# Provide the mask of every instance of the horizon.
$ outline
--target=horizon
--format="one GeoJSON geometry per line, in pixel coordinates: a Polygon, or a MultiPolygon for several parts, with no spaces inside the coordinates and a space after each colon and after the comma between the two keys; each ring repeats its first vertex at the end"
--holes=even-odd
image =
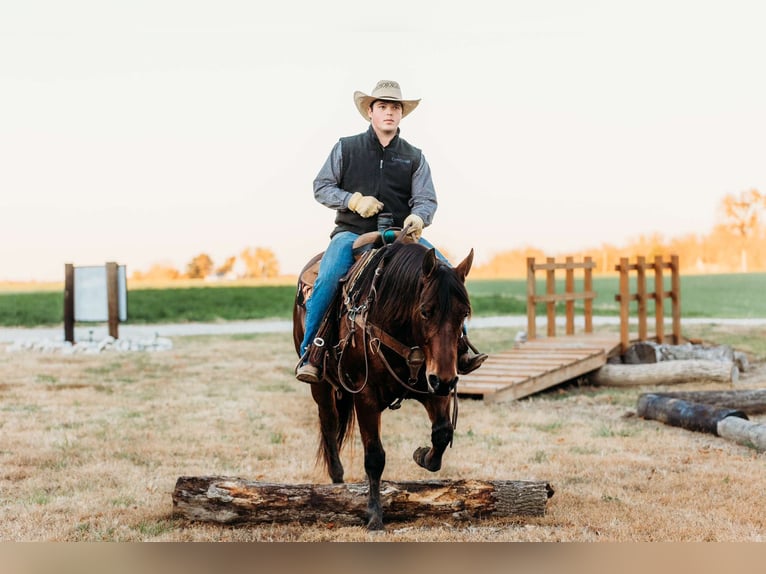
{"type": "Polygon", "coordinates": [[[251,246],[273,250],[283,275],[293,275],[328,242],[335,214],[313,200],[312,181],[337,139],[367,129],[351,99],[355,89],[368,93],[379,79],[399,80],[405,98],[423,98],[419,107],[401,123],[402,137],[423,150],[432,170],[440,208],[424,236],[460,260],[474,247],[477,265],[487,264],[495,254],[530,246],[555,255],[659,233],[666,239],[712,230],[722,197],[752,188],[766,191],[766,79],[760,71],[760,54],[766,53],[766,38],[760,31],[766,6],[753,0],[699,3],[687,0],[616,2],[550,0],[538,3],[477,1],[467,9],[456,2],[389,2],[383,13],[361,11],[351,0],[334,0],[320,4],[300,2],[264,7],[236,0],[190,5],[179,0],[138,1],[124,7],[76,0],[61,6],[53,0],[0,6],[0,53],[14,55],[0,60],[0,92],[4,97],[0,135],[0,281],[60,281],[65,263],[84,266],[116,261],[135,271],[163,263],[181,270],[197,253],[208,253],[217,264],[251,246]],[[391,45],[378,57],[355,46],[391,45]]]}

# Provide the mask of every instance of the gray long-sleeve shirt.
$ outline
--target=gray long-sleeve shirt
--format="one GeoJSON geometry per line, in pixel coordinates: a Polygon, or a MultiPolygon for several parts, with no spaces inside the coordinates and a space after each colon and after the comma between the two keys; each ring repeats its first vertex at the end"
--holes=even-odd
{"type": "MultiPolygon", "coordinates": [[[[339,140],[333,148],[330,154],[313,182],[314,197],[318,202],[327,207],[335,210],[348,209],[348,203],[352,194],[340,188],[340,183],[342,171],[342,144],[339,140]]],[[[430,225],[437,208],[438,204],[429,166],[423,155],[420,164],[412,177],[412,193],[409,203],[411,211],[423,219],[425,227],[430,225]]]]}

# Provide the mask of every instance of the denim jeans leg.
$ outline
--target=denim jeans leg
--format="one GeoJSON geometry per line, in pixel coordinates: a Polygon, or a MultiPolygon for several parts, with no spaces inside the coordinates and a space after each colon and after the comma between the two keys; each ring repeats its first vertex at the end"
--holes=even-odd
{"type": "Polygon", "coordinates": [[[352,249],[353,243],[359,236],[352,232],[340,232],[332,238],[321,260],[319,271],[312,293],[306,303],[305,333],[301,346],[301,354],[303,354],[316,335],[326,311],[330,305],[338,289],[338,282],[348,271],[354,262],[352,249]]]}
{"type": "Polygon", "coordinates": [[[422,236],[418,241],[419,243],[429,249],[434,247],[436,257],[442,261],[446,263],[451,267],[453,266],[442,253],[436,248],[427,240],[422,236]]]}

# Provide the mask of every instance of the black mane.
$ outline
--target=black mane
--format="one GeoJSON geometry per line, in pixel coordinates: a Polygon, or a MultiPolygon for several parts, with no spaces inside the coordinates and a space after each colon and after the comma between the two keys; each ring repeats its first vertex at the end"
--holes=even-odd
{"type": "MultiPolygon", "coordinates": [[[[419,244],[405,243],[394,243],[380,249],[372,255],[352,291],[356,294],[356,305],[361,304],[371,288],[376,269],[383,263],[382,274],[377,283],[370,315],[382,323],[401,325],[407,323],[410,319],[413,308],[419,304],[423,288],[423,261],[429,249],[419,244]]],[[[438,261],[434,271],[435,279],[432,283],[436,292],[432,294],[435,305],[433,311],[437,322],[448,315],[454,297],[470,310],[469,298],[463,282],[452,269],[445,263],[438,261]]]]}

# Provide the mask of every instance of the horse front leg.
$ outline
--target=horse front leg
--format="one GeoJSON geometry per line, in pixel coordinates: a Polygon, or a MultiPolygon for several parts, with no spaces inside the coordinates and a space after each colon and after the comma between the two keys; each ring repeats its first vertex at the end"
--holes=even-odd
{"type": "Polygon", "coordinates": [[[454,431],[450,416],[450,402],[449,397],[440,397],[432,396],[422,401],[427,411],[432,424],[431,431],[431,447],[418,447],[413,454],[413,458],[418,465],[432,472],[440,470],[444,452],[452,440],[454,431]]]}
{"type": "Polygon", "coordinates": [[[384,530],[380,489],[381,479],[385,464],[385,454],[380,437],[380,426],[381,414],[377,410],[360,408],[357,405],[356,414],[361,438],[364,449],[364,464],[369,483],[368,504],[368,518],[367,529],[372,530],[384,530]]]}

